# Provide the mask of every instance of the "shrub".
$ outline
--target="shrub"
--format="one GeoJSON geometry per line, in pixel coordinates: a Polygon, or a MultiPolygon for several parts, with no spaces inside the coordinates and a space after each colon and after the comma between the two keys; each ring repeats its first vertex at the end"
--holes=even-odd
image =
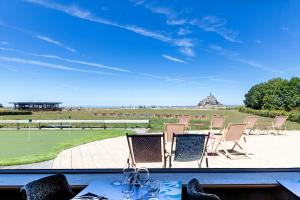
{"type": "Polygon", "coordinates": [[[239,109],[240,112],[249,113],[251,114],[265,117],[269,117],[273,118],[280,115],[288,116],[288,120],[298,122],[300,122],[300,111],[298,110],[293,111],[289,112],[281,110],[257,110],[249,108],[242,106],[239,109]]]}

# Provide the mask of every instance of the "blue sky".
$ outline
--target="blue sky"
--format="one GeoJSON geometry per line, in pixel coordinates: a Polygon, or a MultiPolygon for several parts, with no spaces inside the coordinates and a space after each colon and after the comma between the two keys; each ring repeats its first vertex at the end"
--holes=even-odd
{"type": "Polygon", "coordinates": [[[223,104],[242,104],[245,94],[252,85],[276,77],[288,78],[300,75],[300,12],[300,1],[294,0],[244,0],[207,0],[175,1],[143,0],[94,0],[76,1],[60,0],[0,0],[0,103],[6,104],[11,101],[62,101],[66,105],[112,106],[121,105],[195,105],[211,91],[223,104]]]}

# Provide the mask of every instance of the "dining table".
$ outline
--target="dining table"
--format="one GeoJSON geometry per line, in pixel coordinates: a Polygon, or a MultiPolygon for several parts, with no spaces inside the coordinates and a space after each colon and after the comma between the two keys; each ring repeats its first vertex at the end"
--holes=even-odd
{"type": "MultiPolygon", "coordinates": [[[[99,199],[104,200],[122,200],[127,198],[122,195],[122,181],[115,180],[111,181],[95,180],[97,181],[92,182],[71,200],[86,200],[90,199],[86,196],[95,196],[95,198],[89,198],[95,200],[99,199]]],[[[158,200],[181,200],[182,194],[182,181],[160,181],[160,191],[157,197],[158,200]]],[[[139,186],[135,186],[135,191],[133,195],[130,199],[133,200],[147,200],[151,198],[151,195],[144,189],[143,193],[141,193],[141,189],[139,186]],[[141,194],[143,194],[143,198],[141,198],[141,194]]]]}

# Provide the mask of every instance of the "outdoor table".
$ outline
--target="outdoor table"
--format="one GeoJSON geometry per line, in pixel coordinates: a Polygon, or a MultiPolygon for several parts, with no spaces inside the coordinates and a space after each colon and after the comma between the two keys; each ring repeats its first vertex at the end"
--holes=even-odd
{"type": "MultiPolygon", "coordinates": [[[[100,181],[95,181],[90,184],[72,199],[76,200],[75,199],[79,200],[78,197],[88,193],[90,193],[107,198],[109,200],[119,200],[126,199],[122,194],[122,182],[120,181],[116,181],[106,182],[102,181],[98,180],[100,181]]],[[[182,182],[180,181],[160,181],[160,192],[158,196],[158,200],[181,200],[182,192],[182,182]]],[[[141,199],[140,198],[140,191],[139,187],[136,187],[134,196],[130,199],[135,200],[141,199]]],[[[147,200],[151,197],[150,196],[147,192],[146,187],[144,187],[143,195],[144,194],[142,199],[147,200]]]]}

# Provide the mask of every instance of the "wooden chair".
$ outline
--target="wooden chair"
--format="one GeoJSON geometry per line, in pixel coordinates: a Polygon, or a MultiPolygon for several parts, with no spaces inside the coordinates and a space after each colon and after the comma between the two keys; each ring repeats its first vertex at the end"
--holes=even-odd
{"type": "Polygon", "coordinates": [[[215,152],[220,145],[222,149],[225,153],[225,154],[228,158],[233,159],[238,158],[234,155],[243,153],[242,154],[248,157],[248,154],[239,143],[242,137],[243,139],[244,137],[244,142],[246,142],[246,139],[244,133],[247,126],[247,124],[229,124],[228,126],[222,134],[223,135],[218,138],[218,141],[215,147],[215,152]],[[232,143],[234,144],[232,148],[231,149],[232,152],[237,145],[242,151],[241,153],[230,153],[227,148],[226,145],[226,143],[232,143]]]}
{"type": "Polygon", "coordinates": [[[164,133],[165,141],[168,142],[172,142],[174,132],[175,133],[185,133],[185,124],[171,123],[165,123],[164,126],[164,133]]]}
{"type": "Polygon", "coordinates": [[[128,161],[132,163],[135,167],[137,163],[161,163],[163,167],[166,167],[166,161],[168,156],[165,150],[165,143],[163,134],[150,134],[136,135],[132,135],[126,134],[129,150],[129,157],[128,161]]]}
{"type": "Polygon", "coordinates": [[[225,118],[222,116],[213,116],[211,122],[210,127],[210,131],[213,135],[213,130],[218,130],[221,134],[221,132],[224,128],[225,118]]]}
{"type": "Polygon", "coordinates": [[[281,130],[282,134],[286,134],[282,131],[286,130],[285,124],[288,118],[287,116],[276,116],[273,122],[272,121],[272,126],[269,128],[273,131],[275,131],[276,135],[279,135],[281,130]]]}
{"type": "Polygon", "coordinates": [[[184,124],[185,125],[185,129],[188,130],[190,130],[189,124],[190,118],[190,116],[186,115],[182,116],[180,116],[177,121],[178,124],[184,124]]]}
{"type": "Polygon", "coordinates": [[[259,118],[260,117],[252,116],[248,116],[245,121],[244,123],[247,124],[246,130],[249,130],[245,132],[247,135],[250,135],[252,131],[253,132],[255,128],[255,126],[256,124],[259,118]]]}

